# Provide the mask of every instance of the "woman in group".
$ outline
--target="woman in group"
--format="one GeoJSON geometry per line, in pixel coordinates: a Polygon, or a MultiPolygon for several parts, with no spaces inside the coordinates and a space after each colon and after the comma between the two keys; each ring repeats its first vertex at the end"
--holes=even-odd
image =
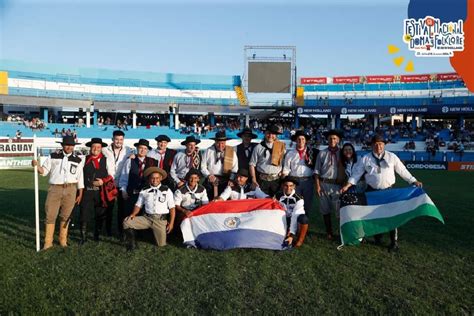
{"type": "MultiPolygon", "coordinates": [[[[344,184],[345,185],[355,169],[358,162],[358,158],[354,146],[350,143],[345,143],[342,148],[340,152],[340,160],[344,169],[345,173],[345,177],[344,184]]],[[[361,193],[365,192],[366,184],[364,180],[360,180],[356,186],[351,186],[350,192],[355,193],[361,193]]]]}

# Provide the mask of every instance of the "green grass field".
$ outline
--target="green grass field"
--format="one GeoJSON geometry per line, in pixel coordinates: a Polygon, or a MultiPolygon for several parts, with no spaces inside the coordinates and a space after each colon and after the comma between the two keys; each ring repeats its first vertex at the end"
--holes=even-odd
{"type": "MultiPolygon", "coordinates": [[[[78,231],[73,229],[69,248],[63,249],[56,245],[51,251],[35,253],[33,174],[31,170],[0,171],[0,314],[13,313],[32,314],[63,313],[182,314],[218,314],[253,313],[300,314],[311,312],[330,314],[366,313],[401,314],[407,313],[430,314],[472,314],[474,310],[474,243],[470,233],[474,228],[474,174],[438,171],[421,171],[413,173],[425,184],[425,188],[444,216],[446,226],[430,218],[417,218],[400,229],[400,253],[388,254],[387,249],[370,244],[336,250],[338,243],[323,240],[323,226],[319,216],[312,214],[309,239],[301,249],[285,252],[243,249],[225,252],[185,249],[175,242],[161,250],[146,241],[139,242],[140,248],[134,253],[127,253],[122,245],[114,238],[106,238],[98,243],[92,241],[82,247],[78,245],[78,231]]],[[[40,178],[42,214],[47,185],[45,178],[40,178]]]]}

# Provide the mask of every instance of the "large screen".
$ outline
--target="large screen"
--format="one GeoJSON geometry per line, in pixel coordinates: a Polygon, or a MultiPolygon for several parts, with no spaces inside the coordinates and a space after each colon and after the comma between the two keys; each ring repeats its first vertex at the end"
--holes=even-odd
{"type": "Polygon", "coordinates": [[[249,62],[248,67],[248,92],[255,93],[290,93],[291,79],[291,62],[249,62]]]}

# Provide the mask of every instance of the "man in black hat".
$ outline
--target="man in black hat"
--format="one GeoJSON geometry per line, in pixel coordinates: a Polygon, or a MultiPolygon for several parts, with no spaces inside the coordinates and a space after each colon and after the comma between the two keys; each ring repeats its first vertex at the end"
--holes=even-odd
{"type": "Polygon", "coordinates": [[[87,240],[87,225],[90,217],[93,213],[95,217],[94,241],[99,241],[99,237],[106,215],[106,211],[108,203],[102,195],[101,192],[103,186],[106,178],[110,176],[112,181],[115,172],[113,163],[102,154],[102,149],[108,146],[103,142],[101,138],[92,138],[91,141],[87,142],[85,146],[90,147],[90,154],[86,156],[84,166],[84,194],[80,206],[80,224],[81,244],[84,244],[87,240]]]}
{"type": "MultiPolygon", "coordinates": [[[[127,159],[122,170],[119,186],[121,193],[126,205],[124,215],[125,217],[131,214],[139,193],[141,189],[145,186],[146,182],[144,175],[145,170],[150,167],[156,167],[158,164],[157,160],[147,156],[149,150],[152,150],[147,139],[139,139],[138,143],[133,144],[137,148],[137,153],[134,159],[127,159]]],[[[119,219],[123,222],[123,218],[119,219]]]]}
{"type": "Polygon", "coordinates": [[[252,188],[252,185],[248,183],[249,175],[248,170],[244,169],[239,169],[236,178],[230,186],[229,184],[219,197],[216,197],[216,201],[237,200],[256,198],[256,199],[269,197],[268,195],[261,190],[260,187],[252,188]]]}
{"type": "Polygon", "coordinates": [[[328,240],[333,240],[333,232],[332,227],[331,212],[337,213],[339,210],[339,192],[344,180],[344,169],[339,161],[340,155],[340,151],[339,144],[343,136],[342,133],[336,130],[330,130],[324,134],[328,142],[328,147],[320,152],[317,157],[314,171],[315,177],[315,187],[316,193],[319,197],[320,201],[320,211],[323,216],[325,226],[328,240]]]}
{"type": "MultiPolygon", "coordinates": [[[[356,185],[363,175],[367,185],[367,191],[372,191],[390,189],[395,183],[396,179],[395,172],[403,179],[410,184],[415,186],[422,187],[422,183],[412,176],[400,159],[393,153],[385,150],[385,141],[381,135],[375,135],[372,139],[371,144],[372,148],[372,152],[362,157],[361,162],[357,166],[352,175],[349,179],[347,184],[341,189],[341,193],[345,193],[352,185],[356,185]]],[[[396,229],[389,232],[390,240],[389,251],[397,251],[399,247],[397,242],[398,236],[398,231],[396,229]]],[[[382,235],[374,235],[376,244],[380,244],[382,235]]]]}
{"type": "Polygon", "coordinates": [[[242,143],[236,146],[236,152],[238,160],[238,169],[244,169],[249,170],[249,164],[252,153],[254,148],[256,147],[257,143],[252,143],[252,139],[259,137],[255,134],[254,134],[250,128],[246,127],[240,132],[236,135],[242,139],[242,143]]]}
{"type": "Polygon", "coordinates": [[[37,160],[32,160],[32,167],[37,166],[38,173],[43,176],[49,175],[49,185],[48,192],[45,204],[45,236],[43,250],[50,249],[53,245],[54,233],[56,220],[59,212],[60,222],[59,243],[62,247],[66,247],[67,243],[68,229],[70,217],[75,204],[79,204],[82,198],[84,185],[83,178],[83,162],[80,157],[74,154],[74,146],[78,144],[74,140],[73,136],[64,136],[61,143],[63,149],[59,152],[51,153],[40,167],[37,160]]]}
{"type": "MultiPolygon", "coordinates": [[[[119,187],[121,173],[126,160],[132,154],[132,150],[127,146],[124,145],[124,141],[125,133],[120,130],[114,130],[112,137],[112,145],[102,149],[103,155],[107,157],[107,160],[113,163],[114,173],[114,179],[116,187],[119,187]]],[[[122,196],[120,193],[117,197],[117,227],[119,236],[122,236],[123,226],[122,220],[124,217],[124,201],[122,196]]],[[[106,232],[110,237],[112,234],[112,224],[113,210],[115,205],[115,201],[112,201],[107,208],[106,213],[106,232]]]]}
{"type": "Polygon", "coordinates": [[[228,184],[231,174],[238,172],[238,163],[237,156],[234,149],[230,146],[226,146],[226,142],[228,139],[225,132],[217,132],[214,138],[210,138],[215,141],[214,145],[210,147],[205,151],[201,164],[201,172],[206,179],[204,183],[209,199],[212,200],[224,191],[228,184]],[[215,192],[215,186],[217,189],[217,195],[215,192]]]}
{"type": "Polygon", "coordinates": [[[281,134],[280,130],[275,124],[265,130],[264,140],[254,148],[249,164],[249,169],[252,180],[252,185],[255,187],[260,186],[261,190],[270,196],[274,196],[279,189],[280,185],[279,180],[281,175],[285,152],[285,144],[282,142],[277,140],[277,135],[281,134]]]}
{"type": "Polygon", "coordinates": [[[275,199],[280,202],[285,209],[286,213],[286,218],[288,229],[287,237],[285,240],[289,245],[293,245],[296,247],[300,247],[304,242],[308,229],[309,218],[305,213],[304,206],[305,202],[302,196],[298,195],[295,190],[296,186],[298,185],[298,181],[292,177],[284,177],[281,182],[281,190],[275,195],[275,199]]]}
{"type": "MultiPolygon", "coordinates": [[[[149,151],[148,156],[157,160],[158,162],[158,167],[164,170],[169,174],[173,160],[177,152],[177,151],[173,149],[167,148],[168,145],[171,140],[167,135],[160,135],[155,138],[157,142],[157,148],[153,150],[149,151]]],[[[162,183],[167,186],[174,192],[174,184],[168,176],[162,183]]]]}
{"type": "Polygon", "coordinates": [[[184,185],[186,181],[185,179],[186,175],[190,169],[200,169],[202,157],[198,147],[197,146],[201,141],[193,136],[187,136],[185,140],[180,144],[185,146],[186,148],[184,152],[178,152],[175,156],[172,163],[170,171],[170,176],[172,179],[176,188],[180,188],[184,185]]]}
{"type": "Polygon", "coordinates": [[[314,193],[314,183],[313,174],[316,161],[319,150],[307,145],[310,138],[307,134],[300,130],[298,130],[291,138],[292,142],[296,143],[296,147],[286,152],[283,168],[283,176],[290,176],[298,181],[298,185],[295,192],[304,197],[306,214],[309,215],[312,206],[314,193]]]}

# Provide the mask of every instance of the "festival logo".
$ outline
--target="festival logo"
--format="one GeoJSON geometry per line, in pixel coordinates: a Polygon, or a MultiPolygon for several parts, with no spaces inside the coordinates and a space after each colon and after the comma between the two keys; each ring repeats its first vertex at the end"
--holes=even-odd
{"type": "Polygon", "coordinates": [[[463,20],[459,20],[455,22],[441,22],[440,19],[429,16],[427,16],[423,19],[404,19],[404,28],[403,41],[408,44],[408,49],[415,52],[415,56],[420,57],[449,57],[453,56],[455,51],[463,51],[465,42],[464,37],[463,24],[463,20]]]}

